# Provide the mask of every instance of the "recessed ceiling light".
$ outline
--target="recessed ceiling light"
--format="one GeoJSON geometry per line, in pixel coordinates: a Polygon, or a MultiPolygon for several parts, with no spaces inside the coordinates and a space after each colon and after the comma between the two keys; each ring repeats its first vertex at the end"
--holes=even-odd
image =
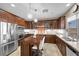
{"type": "Polygon", "coordinates": [[[33,15],[32,17],[32,14],[29,14],[27,15],[29,19],[32,19],[33,15]]]}
{"type": "Polygon", "coordinates": [[[71,5],[69,3],[65,5],[67,6],[67,7],[71,5]]]}
{"type": "Polygon", "coordinates": [[[38,22],[38,20],[36,19],[34,19],[34,22],[38,22]]]}
{"type": "Polygon", "coordinates": [[[15,4],[11,4],[12,7],[15,7],[15,4]]]}

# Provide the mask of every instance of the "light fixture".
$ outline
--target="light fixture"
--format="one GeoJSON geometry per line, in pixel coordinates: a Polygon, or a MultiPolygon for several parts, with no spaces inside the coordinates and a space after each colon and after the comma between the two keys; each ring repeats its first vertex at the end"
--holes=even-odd
{"type": "Polygon", "coordinates": [[[32,14],[29,14],[27,15],[29,19],[32,19],[33,15],[32,17],[32,14]]]}
{"type": "Polygon", "coordinates": [[[38,22],[38,20],[36,19],[34,19],[34,22],[38,22]]]}
{"type": "Polygon", "coordinates": [[[34,18],[33,17],[33,15],[31,13],[31,3],[29,3],[29,14],[26,16],[30,19],[34,18]]]}
{"type": "Polygon", "coordinates": [[[11,7],[15,7],[15,4],[11,4],[11,7]]]}
{"type": "Polygon", "coordinates": [[[48,33],[50,30],[51,29],[47,29],[48,33]]]}
{"type": "Polygon", "coordinates": [[[65,5],[68,6],[66,7],[70,6],[70,3],[69,3],[65,5]]]}

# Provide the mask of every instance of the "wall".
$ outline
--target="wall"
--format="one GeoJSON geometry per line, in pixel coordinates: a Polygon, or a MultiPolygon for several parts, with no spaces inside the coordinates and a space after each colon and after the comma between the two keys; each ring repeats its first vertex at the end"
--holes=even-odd
{"type": "Polygon", "coordinates": [[[66,18],[67,18],[74,15],[73,10],[74,12],[75,6],[75,5],[65,14],[66,18]]]}

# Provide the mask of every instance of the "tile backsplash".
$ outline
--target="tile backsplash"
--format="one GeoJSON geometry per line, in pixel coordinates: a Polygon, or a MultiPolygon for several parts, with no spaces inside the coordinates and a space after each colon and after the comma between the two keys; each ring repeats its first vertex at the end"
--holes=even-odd
{"type": "Polygon", "coordinates": [[[44,31],[40,31],[36,29],[24,29],[24,32],[27,34],[54,34],[58,32],[59,33],[63,35],[65,34],[65,30],[63,29],[45,29],[44,31]]]}

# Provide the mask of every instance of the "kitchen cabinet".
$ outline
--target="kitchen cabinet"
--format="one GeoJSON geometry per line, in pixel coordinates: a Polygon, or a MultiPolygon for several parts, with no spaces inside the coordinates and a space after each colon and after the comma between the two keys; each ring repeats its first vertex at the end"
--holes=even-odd
{"type": "Polygon", "coordinates": [[[57,29],[57,20],[54,20],[52,21],[49,22],[50,29],[57,29]]]}
{"type": "Polygon", "coordinates": [[[46,29],[57,29],[57,19],[53,20],[49,20],[45,21],[45,25],[46,29]]]}
{"type": "Polygon", "coordinates": [[[43,27],[46,29],[65,29],[66,25],[66,23],[65,16],[61,16],[63,17],[59,17],[59,19],[47,20],[40,21],[36,23],[32,22],[33,28],[37,28],[42,26],[43,27]]]}
{"type": "Polygon", "coordinates": [[[15,16],[7,12],[3,11],[4,12],[0,12],[0,21],[4,22],[13,23],[15,22],[14,18],[15,20],[15,16]]]}
{"type": "Polygon", "coordinates": [[[16,18],[16,24],[17,24],[27,29],[31,29],[31,25],[32,25],[30,21],[25,21],[24,19],[17,17],[16,18]]]}
{"type": "Polygon", "coordinates": [[[45,21],[40,21],[36,23],[32,22],[33,28],[37,28],[40,27],[47,29],[57,29],[57,20],[43,20],[45,21]]]}
{"type": "Polygon", "coordinates": [[[66,56],[66,45],[61,39],[57,37],[56,42],[57,45],[60,51],[63,56],[66,56]]]}
{"type": "Polygon", "coordinates": [[[15,23],[21,26],[25,27],[26,25],[24,20],[18,17],[17,16],[15,21],[17,22],[15,23]]]}
{"type": "Polygon", "coordinates": [[[44,23],[45,25],[44,21],[40,21],[36,23],[34,22],[32,22],[33,29],[41,28],[45,28],[44,23]]]}
{"type": "Polygon", "coordinates": [[[45,35],[45,43],[54,43],[55,45],[56,41],[56,36],[54,35],[45,35]]]}
{"type": "Polygon", "coordinates": [[[27,29],[31,29],[31,25],[32,25],[30,21],[25,21],[24,19],[17,17],[16,18],[16,24],[18,24],[18,25],[23,27],[27,29]]]}
{"type": "Polygon", "coordinates": [[[0,12],[0,22],[5,22],[15,24],[22,26],[25,28],[29,28],[28,29],[32,27],[30,27],[31,25],[29,21],[25,21],[25,19],[19,17],[10,13],[3,10],[1,11],[0,12]]]}
{"type": "Polygon", "coordinates": [[[30,21],[25,21],[25,28],[28,29],[32,29],[32,22],[30,21]]]}
{"type": "Polygon", "coordinates": [[[66,25],[66,21],[64,16],[60,17],[59,19],[49,20],[40,21],[36,23],[32,22],[33,28],[35,28],[39,27],[43,25],[44,28],[47,29],[65,29],[66,25]]]}
{"type": "Polygon", "coordinates": [[[60,17],[57,21],[57,28],[60,29],[65,29],[66,25],[66,21],[65,16],[60,17]]]}
{"type": "Polygon", "coordinates": [[[36,28],[42,25],[44,25],[42,26],[46,29],[64,29],[66,25],[66,23],[65,16],[60,17],[59,19],[47,20],[37,22],[37,24],[35,23],[34,25],[34,21],[32,24],[30,21],[25,21],[25,19],[19,17],[8,12],[4,11],[0,11],[0,21],[11,23],[14,23],[24,27],[25,28],[29,29],[33,27],[34,28],[36,28]]]}
{"type": "Polygon", "coordinates": [[[50,29],[57,29],[57,20],[50,20],[49,22],[48,20],[49,28],[50,29]]]}

